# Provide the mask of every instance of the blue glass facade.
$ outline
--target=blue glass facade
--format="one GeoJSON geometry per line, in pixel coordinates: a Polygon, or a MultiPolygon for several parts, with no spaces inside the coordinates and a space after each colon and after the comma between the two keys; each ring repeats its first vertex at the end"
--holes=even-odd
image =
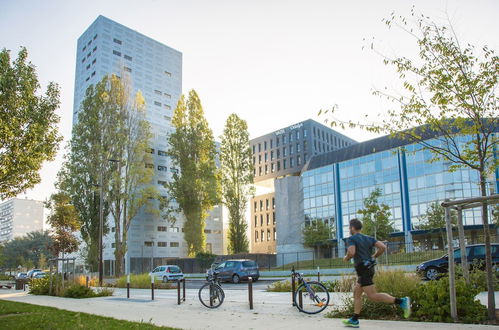
{"type": "MultiPolygon", "coordinates": [[[[358,210],[363,208],[363,200],[377,187],[383,192],[379,202],[389,205],[391,212],[391,218],[397,233],[408,233],[418,225],[420,216],[425,214],[428,207],[433,202],[448,199],[458,199],[480,196],[478,172],[465,168],[452,172],[448,171],[450,164],[445,162],[428,162],[432,157],[431,152],[418,145],[413,144],[377,152],[373,150],[365,155],[304,171],[301,176],[302,180],[305,222],[319,219],[329,224],[336,239],[340,240],[348,235],[348,220],[358,217],[358,210]]],[[[462,213],[465,225],[481,225],[480,209],[471,209],[462,213]]],[[[498,180],[496,171],[495,184],[491,182],[490,187],[495,186],[498,180]]]]}

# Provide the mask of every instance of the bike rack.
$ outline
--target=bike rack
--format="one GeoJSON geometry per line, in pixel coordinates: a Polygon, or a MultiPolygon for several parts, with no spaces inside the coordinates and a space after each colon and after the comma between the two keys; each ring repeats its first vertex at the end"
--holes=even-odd
{"type": "MultiPolygon", "coordinates": [[[[295,295],[295,293],[297,289],[296,284],[295,275],[292,275],[295,273],[295,269],[293,265],[292,270],[291,281],[292,291],[291,289],[292,298],[292,306],[296,306],[295,295]]],[[[298,298],[298,302],[299,306],[301,309],[303,305],[302,293],[300,290],[298,298]]]]}
{"type": "Polygon", "coordinates": [[[181,279],[177,280],[177,304],[180,305],[181,303],[186,301],[186,281],[184,277],[183,279],[181,279]],[[181,282],[182,284],[182,298],[181,295],[181,282]]]}

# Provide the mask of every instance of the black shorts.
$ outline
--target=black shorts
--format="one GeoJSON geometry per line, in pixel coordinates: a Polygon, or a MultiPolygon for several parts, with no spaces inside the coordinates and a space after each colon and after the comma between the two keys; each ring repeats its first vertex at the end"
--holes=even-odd
{"type": "Polygon", "coordinates": [[[373,279],[373,278],[375,274],[375,267],[368,268],[361,264],[357,266],[355,266],[355,268],[358,278],[357,283],[362,287],[369,286],[374,284],[373,279]]]}

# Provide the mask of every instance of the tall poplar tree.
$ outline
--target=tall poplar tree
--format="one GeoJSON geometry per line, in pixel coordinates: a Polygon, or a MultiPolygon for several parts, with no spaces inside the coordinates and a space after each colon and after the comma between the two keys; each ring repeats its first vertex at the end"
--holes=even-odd
{"type": "Polygon", "coordinates": [[[184,238],[187,244],[188,253],[191,257],[205,250],[206,238],[204,231],[207,212],[219,203],[220,187],[216,164],[216,147],[212,132],[205,117],[198,94],[194,90],[190,90],[187,101],[182,94],[175,110],[172,122],[175,128],[175,132],[169,136],[168,141],[170,147],[168,154],[172,159],[174,165],[178,167],[179,173],[174,173],[172,182],[167,185],[171,197],[177,202],[185,217],[184,230],[184,238]]]}
{"type": "Polygon", "coordinates": [[[228,247],[230,253],[237,253],[248,252],[249,248],[249,243],[247,235],[247,224],[245,216],[246,205],[248,201],[248,197],[255,192],[251,185],[253,182],[253,174],[252,155],[249,143],[249,135],[247,123],[235,114],[231,114],[226,121],[221,143],[221,181],[223,202],[229,211],[229,227],[228,238],[229,242],[228,247]]]}

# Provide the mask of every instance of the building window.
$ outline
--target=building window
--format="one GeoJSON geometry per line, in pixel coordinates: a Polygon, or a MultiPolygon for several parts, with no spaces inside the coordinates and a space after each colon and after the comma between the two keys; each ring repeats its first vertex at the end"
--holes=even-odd
{"type": "Polygon", "coordinates": [[[281,167],[280,165],[280,161],[277,161],[276,165],[277,163],[277,171],[280,171],[281,167]]]}
{"type": "Polygon", "coordinates": [[[273,139],[270,139],[270,149],[274,148],[273,147],[273,139]]]}
{"type": "Polygon", "coordinates": [[[132,72],[132,69],[128,67],[125,66],[124,69],[126,72],[132,72]]]}
{"type": "Polygon", "coordinates": [[[294,158],[292,157],[290,157],[290,168],[294,167],[294,158]]]}
{"type": "Polygon", "coordinates": [[[286,157],[287,155],[287,148],[285,147],[283,147],[282,151],[283,149],[283,157],[286,157]]]}
{"type": "Polygon", "coordinates": [[[280,149],[277,149],[276,152],[276,158],[279,159],[280,157],[280,149]]]}
{"type": "Polygon", "coordinates": [[[150,247],[154,246],[154,242],[152,241],[145,241],[144,244],[144,246],[150,247]]]}
{"type": "Polygon", "coordinates": [[[261,241],[263,242],[265,237],[264,234],[264,230],[261,230],[261,241]]]}
{"type": "Polygon", "coordinates": [[[285,144],[287,143],[287,137],[288,136],[284,135],[282,137],[283,142],[282,140],[283,144],[285,144]]]}
{"type": "Polygon", "coordinates": [[[161,103],[157,101],[154,101],[154,105],[159,106],[161,106],[161,103]]]}
{"type": "Polygon", "coordinates": [[[258,202],[254,201],[254,211],[257,212],[257,203],[258,202]]]}
{"type": "Polygon", "coordinates": [[[262,174],[262,168],[260,165],[259,170],[259,176],[263,175],[262,174]]]}
{"type": "Polygon", "coordinates": [[[277,224],[276,223],[275,213],[274,211],[272,215],[273,225],[277,224]]]}
{"type": "Polygon", "coordinates": [[[263,200],[260,200],[260,211],[264,210],[263,209],[263,200]]]}
{"type": "Polygon", "coordinates": [[[167,156],[167,152],[166,151],[158,150],[158,152],[157,152],[159,156],[167,156]]]}
{"type": "Polygon", "coordinates": [[[254,218],[254,226],[257,227],[258,218],[256,215],[254,218]]]}
{"type": "Polygon", "coordinates": [[[280,138],[278,137],[276,137],[276,146],[279,146],[280,142],[280,138]]]}
{"type": "Polygon", "coordinates": [[[264,141],[264,150],[267,150],[267,141],[264,141]]]}
{"type": "Polygon", "coordinates": [[[95,36],[94,34],[93,40],[95,40],[98,36],[98,34],[96,34],[95,36]]]}
{"type": "Polygon", "coordinates": [[[272,151],[274,150],[270,151],[270,160],[272,161],[274,158],[274,151],[272,151]]]}
{"type": "Polygon", "coordinates": [[[119,51],[113,50],[113,54],[117,56],[121,57],[121,53],[119,51]]]}
{"type": "Polygon", "coordinates": [[[179,242],[170,242],[170,247],[179,247],[179,242]]]}
{"type": "Polygon", "coordinates": [[[290,145],[289,148],[290,154],[293,154],[294,153],[294,149],[293,145],[290,145]]]}
{"type": "Polygon", "coordinates": [[[177,169],[173,167],[169,170],[173,173],[176,174],[180,173],[179,172],[178,169],[177,169]]]}
{"type": "Polygon", "coordinates": [[[164,96],[169,99],[171,99],[171,95],[167,93],[164,93],[164,96]]]}
{"type": "Polygon", "coordinates": [[[147,168],[154,168],[154,164],[146,163],[145,166],[147,168]]]}
{"type": "Polygon", "coordinates": [[[304,163],[308,162],[307,161],[307,153],[305,153],[304,156],[304,163]]]}
{"type": "Polygon", "coordinates": [[[297,166],[300,166],[301,164],[301,157],[299,154],[297,157],[297,166]]]}
{"type": "Polygon", "coordinates": [[[296,140],[299,140],[300,138],[300,132],[298,129],[296,132],[296,140]]]}
{"type": "Polygon", "coordinates": [[[273,239],[275,242],[276,238],[276,230],[274,227],[273,232],[273,239]]]}
{"type": "Polygon", "coordinates": [[[258,232],[256,229],[255,234],[255,242],[258,242],[258,232]]]}
{"type": "Polygon", "coordinates": [[[121,45],[122,43],[122,41],[115,38],[113,40],[114,43],[121,45]]]}
{"type": "Polygon", "coordinates": [[[274,173],[275,171],[275,163],[271,163],[271,173],[274,173]]]}
{"type": "Polygon", "coordinates": [[[95,58],[92,62],[92,66],[93,65],[96,63],[96,59],[95,58]]]}
{"type": "Polygon", "coordinates": [[[300,143],[297,143],[296,146],[296,151],[297,153],[301,152],[300,143]]]}
{"type": "Polygon", "coordinates": [[[283,162],[283,169],[286,169],[287,167],[286,159],[284,159],[283,162]]]}
{"type": "Polygon", "coordinates": [[[211,234],[212,231],[209,229],[204,229],[204,233],[207,234],[211,234]]]}
{"type": "Polygon", "coordinates": [[[253,165],[257,164],[256,163],[256,159],[253,155],[253,165]]]}
{"type": "Polygon", "coordinates": [[[167,167],[165,166],[158,165],[157,168],[159,171],[167,171],[167,167]]]}
{"type": "Polygon", "coordinates": [[[157,245],[159,247],[167,247],[167,242],[158,242],[157,245]]]}
{"type": "Polygon", "coordinates": [[[264,161],[267,162],[268,160],[268,155],[266,152],[264,155],[264,161]]]}
{"type": "Polygon", "coordinates": [[[270,241],[271,239],[271,233],[270,229],[267,229],[267,241],[270,241]]]}
{"type": "Polygon", "coordinates": [[[293,142],[293,134],[291,133],[289,133],[289,142],[293,142]]]}
{"type": "Polygon", "coordinates": [[[169,227],[169,232],[178,233],[179,231],[179,227],[169,227]]]}
{"type": "Polygon", "coordinates": [[[91,64],[89,64],[86,66],[86,70],[88,70],[91,66],[91,64]]]}
{"type": "Polygon", "coordinates": [[[172,76],[171,72],[165,71],[164,72],[165,74],[170,77],[172,76]]]}
{"type": "Polygon", "coordinates": [[[263,226],[263,215],[260,215],[260,226],[263,226]]]}
{"type": "Polygon", "coordinates": [[[165,181],[159,180],[156,182],[160,185],[166,186],[167,182],[165,181]]]}
{"type": "Polygon", "coordinates": [[[266,216],[266,220],[267,226],[270,225],[270,216],[267,212],[266,216]]]}
{"type": "Polygon", "coordinates": [[[260,154],[258,158],[259,159],[258,163],[261,164],[262,160],[262,158],[260,154]]]}
{"type": "Polygon", "coordinates": [[[96,72],[95,70],[93,73],[92,71],[91,77],[95,76],[96,72]]]}
{"type": "Polygon", "coordinates": [[[166,104],[164,104],[164,106],[167,110],[171,110],[171,106],[166,104]]]}
{"type": "Polygon", "coordinates": [[[82,50],[82,52],[85,52],[86,48],[86,45],[85,45],[82,50]]]}
{"type": "Polygon", "coordinates": [[[266,210],[269,210],[269,199],[266,199],[266,210]]]}
{"type": "Polygon", "coordinates": [[[93,52],[95,52],[97,50],[97,46],[95,46],[92,51],[93,52]]]}
{"type": "Polygon", "coordinates": [[[164,232],[168,231],[167,230],[167,227],[165,226],[158,226],[157,229],[157,231],[164,232]]]}
{"type": "Polygon", "coordinates": [[[275,199],[273,196],[272,201],[272,208],[275,209],[275,199]]]}
{"type": "Polygon", "coordinates": [[[129,61],[132,61],[132,57],[128,55],[125,54],[124,56],[124,60],[125,59],[129,61]]]}
{"type": "Polygon", "coordinates": [[[268,165],[265,165],[265,174],[268,174],[268,165]]]}
{"type": "Polygon", "coordinates": [[[307,151],[307,142],[305,139],[303,142],[303,151],[307,151]]]}
{"type": "Polygon", "coordinates": [[[259,143],[258,146],[258,152],[261,152],[261,143],[259,143]]]}

